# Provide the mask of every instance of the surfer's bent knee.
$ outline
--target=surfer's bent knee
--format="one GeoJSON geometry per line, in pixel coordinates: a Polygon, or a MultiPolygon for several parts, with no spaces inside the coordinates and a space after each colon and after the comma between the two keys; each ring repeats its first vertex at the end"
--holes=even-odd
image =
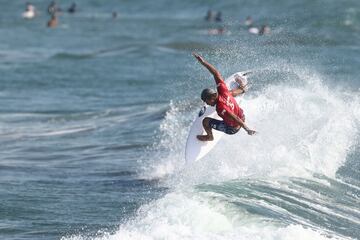
{"type": "Polygon", "coordinates": [[[205,117],[202,122],[204,127],[210,127],[209,123],[211,118],[207,117],[205,117]]]}

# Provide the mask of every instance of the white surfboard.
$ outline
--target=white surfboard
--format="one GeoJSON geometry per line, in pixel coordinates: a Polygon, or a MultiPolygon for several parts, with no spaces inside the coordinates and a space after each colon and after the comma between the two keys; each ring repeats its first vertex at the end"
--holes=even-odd
{"type": "MultiPolygon", "coordinates": [[[[205,117],[209,117],[217,119],[221,119],[217,113],[215,107],[207,105],[202,107],[195,119],[190,129],[186,144],[185,154],[186,164],[189,164],[198,160],[202,158],[212,149],[213,149],[218,142],[224,134],[223,132],[219,131],[213,129],[214,141],[201,141],[195,136],[205,134],[202,124],[202,122],[205,117]]],[[[238,88],[238,84],[235,80],[236,77],[240,77],[245,85],[248,83],[247,76],[250,72],[249,71],[245,72],[239,72],[235,73],[226,79],[225,82],[229,90],[236,88],[238,88]]],[[[244,94],[241,94],[235,98],[238,103],[244,94]]]]}

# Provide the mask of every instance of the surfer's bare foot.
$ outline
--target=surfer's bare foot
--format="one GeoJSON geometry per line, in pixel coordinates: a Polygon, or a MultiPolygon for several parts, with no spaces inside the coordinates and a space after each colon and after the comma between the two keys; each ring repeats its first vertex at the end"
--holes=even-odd
{"type": "Polygon", "coordinates": [[[201,141],[212,141],[213,140],[213,136],[207,135],[197,135],[197,139],[201,141]]]}

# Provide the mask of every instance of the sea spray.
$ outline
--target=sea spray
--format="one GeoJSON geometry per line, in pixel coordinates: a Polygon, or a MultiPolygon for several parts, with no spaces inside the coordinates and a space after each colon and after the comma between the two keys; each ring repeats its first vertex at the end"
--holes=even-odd
{"type": "Polygon", "coordinates": [[[196,111],[186,112],[189,108],[186,102],[178,103],[183,105],[176,105],[172,103],[161,126],[162,137],[160,144],[163,148],[163,159],[160,158],[150,170],[154,176],[165,175],[180,171],[188,177],[190,174],[195,182],[222,181],[229,179],[247,177],[306,176],[310,176],[314,173],[318,173],[333,177],[338,169],[344,162],[348,153],[356,141],[359,120],[357,112],[359,107],[359,98],[346,96],[341,92],[337,92],[329,89],[323,84],[319,75],[308,70],[301,70],[294,68],[290,74],[296,76],[296,83],[287,81],[268,85],[259,90],[255,88],[251,89],[242,101],[241,106],[244,110],[247,124],[259,132],[256,136],[249,136],[242,130],[234,136],[225,135],[218,145],[200,162],[195,163],[194,168],[187,169],[183,173],[184,156],[183,149],[189,122],[189,116],[194,115],[196,111]]]}

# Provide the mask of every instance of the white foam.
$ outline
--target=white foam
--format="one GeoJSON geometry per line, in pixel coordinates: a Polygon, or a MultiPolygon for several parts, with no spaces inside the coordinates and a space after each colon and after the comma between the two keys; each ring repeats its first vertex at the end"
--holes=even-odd
{"type": "Polygon", "coordinates": [[[33,134],[32,136],[36,136],[43,137],[51,136],[64,135],[71,134],[88,131],[95,129],[95,127],[77,127],[79,128],[63,129],[64,130],[50,131],[46,132],[37,134],[33,134]]]}
{"type": "Polygon", "coordinates": [[[160,126],[159,139],[153,147],[152,157],[147,165],[143,165],[144,169],[141,177],[147,179],[157,179],[162,178],[179,171],[183,167],[185,159],[184,158],[184,150],[185,142],[188,132],[188,127],[193,118],[187,114],[183,114],[188,104],[187,102],[182,102],[178,104],[170,101],[170,110],[166,114],[165,119],[160,126]]]}
{"type": "MultiPolygon", "coordinates": [[[[260,216],[251,214],[240,207],[235,208],[227,201],[214,200],[211,194],[191,192],[194,184],[217,182],[237,178],[251,178],[310,177],[316,172],[333,178],[337,170],[345,161],[349,151],[356,143],[359,121],[359,100],[356,96],[328,89],[321,83],[321,78],[315,74],[306,74],[299,74],[302,85],[291,86],[285,83],[267,86],[260,94],[246,97],[242,104],[246,115],[248,125],[259,131],[258,136],[250,137],[243,131],[233,136],[225,136],[216,148],[203,160],[195,163],[191,168],[183,169],[184,159],[183,149],[189,125],[192,119],[187,112],[187,103],[172,103],[161,127],[160,139],[155,149],[155,159],[145,171],[144,176],[156,178],[172,175],[166,182],[173,191],[162,198],[141,207],[134,218],[121,225],[115,234],[106,233],[94,238],[111,240],[120,239],[230,239],[292,240],[301,238],[306,240],[343,239],[342,236],[312,227],[306,227],[309,223],[294,225],[272,219],[264,219],[260,216]]],[[[69,239],[83,239],[83,236],[74,236],[69,239]]]]}
{"type": "MultiPolygon", "coordinates": [[[[257,136],[248,136],[242,129],[238,134],[231,136],[225,136],[213,151],[191,169],[188,169],[187,177],[194,177],[189,181],[196,182],[222,181],[230,179],[246,177],[277,177],[281,176],[298,177],[308,177],[315,173],[323,174],[330,177],[334,177],[337,170],[346,160],[347,155],[356,142],[357,135],[359,131],[359,99],[353,94],[348,94],[328,88],[322,84],[321,79],[317,74],[306,72],[295,73],[299,76],[301,84],[294,86],[285,83],[267,86],[258,96],[251,96],[251,90],[241,104],[245,112],[248,126],[260,132],[257,136]]],[[[181,169],[184,162],[183,151],[184,142],[186,138],[188,119],[182,116],[187,115],[179,105],[172,104],[171,109],[168,113],[162,125],[162,138],[160,144],[165,152],[165,157],[154,163],[150,176],[161,173],[162,175],[171,174],[181,169]]]]}
{"type": "MultiPolygon", "coordinates": [[[[113,234],[105,233],[99,236],[92,238],[98,240],[132,240],[181,239],[233,239],[240,240],[244,239],[275,240],[289,240],[298,239],[299,235],[303,239],[319,240],[328,239],[327,235],[333,239],[342,239],[327,233],[297,225],[284,226],[278,223],[269,221],[259,221],[258,217],[245,212],[232,212],[230,208],[221,202],[212,200],[203,196],[194,195],[190,192],[186,193],[175,192],[166,195],[165,197],[147,205],[142,206],[138,212],[137,217],[120,226],[118,231],[113,234]]],[[[87,237],[79,236],[72,236],[70,237],[63,237],[62,240],[77,240],[88,239],[87,237]]]]}

